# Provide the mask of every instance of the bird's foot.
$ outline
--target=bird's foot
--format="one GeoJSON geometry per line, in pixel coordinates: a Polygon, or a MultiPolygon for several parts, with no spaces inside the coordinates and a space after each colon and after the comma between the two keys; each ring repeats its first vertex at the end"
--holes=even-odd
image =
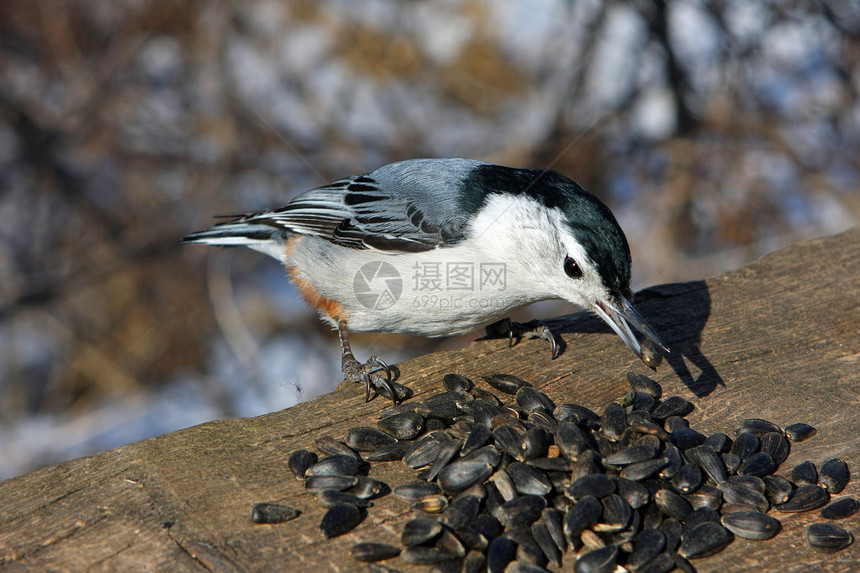
{"type": "Polygon", "coordinates": [[[531,338],[540,338],[549,342],[551,346],[551,356],[554,360],[558,354],[558,344],[554,336],[548,327],[538,320],[533,320],[526,323],[513,322],[510,318],[506,318],[491,324],[486,327],[487,337],[492,338],[507,337],[509,341],[509,347],[514,346],[514,337],[518,341],[527,336],[531,338]]]}
{"type": "Polygon", "coordinates": [[[342,372],[345,380],[356,382],[364,382],[366,391],[366,402],[371,400],[371,389],[378,393],[391,397],[396,405],[398,396],[392,384],[392,372],[387,363],[377,356],[371,356],[363,365],[349,352],[342,354],[342,372]]]}

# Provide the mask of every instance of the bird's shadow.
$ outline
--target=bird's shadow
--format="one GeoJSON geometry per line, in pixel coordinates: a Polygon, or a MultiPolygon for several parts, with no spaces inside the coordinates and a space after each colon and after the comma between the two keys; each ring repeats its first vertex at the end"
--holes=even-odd
{"type": "MultiPolygon", "coordinates": [[[[634,304],[646,320],[656,331],[670,351],[664,358],[684,384],[698,397],[708,396],[720,385],[724,385],[724,381],[711,362],[700,350],[702,332],[708,320],[711,310],[711,298],[705,280],[685,283],[674,283],[650,287],[635,294],[634,304]],[[691,372],[685,359],[700,371],[697,375],[691,372]]],[[[607,324],[590,313],[581,312],[543,321],[554,333],[613,333],[607,324]]],[[[566,349],[563,340],[559,340],[559,354],[563,354],[566,349]]]]}

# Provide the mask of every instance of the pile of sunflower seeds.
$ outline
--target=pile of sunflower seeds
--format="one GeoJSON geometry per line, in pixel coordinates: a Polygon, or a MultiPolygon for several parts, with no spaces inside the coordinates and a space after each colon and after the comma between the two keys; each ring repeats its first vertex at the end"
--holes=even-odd
{"type": "MultiPolygon", "coordinates": [[[[328,539],[350,531],[364,519],[373,499],[389,493],[389,486],[366,475],[370,464],[400,460],[417,471],[416,481],[394,487],[393,494],[409,502],[419,515],[402,526],[401,546],[372,542],[359,543],[351,549],[355,560],[374,563],[399,556],[406,563],[432,565],[439,571],[532,572],[571,563],[577,573],[609,572],[621,567],[639,573],[695,570],[689,560],[719,553],[737,537],[767,540],[781,531],[780,514],[813,510],[825,506],[820,516],[828,521],[807,526],[804,537],[810,546],[824,552],[837,552],[853,543],[853,535],[832,522],[857,513],[859,502],[847,496],[827,504],[849,482],[849,466],[837,458],[818,466],[807,460],[790,470],[790,478],[774,475],[789,455],[791,444],[815,435],[815,429],[801,422],[782,428],[764,419],[741,420],[732,437],[721,432],[707,436],[691,428],[685,417],[694,406],[680,395],[663,398],[661,385],[646,376],[629,372],[630,390],[599,414],[579,404],[557,404],[521,378],[500,373],[484,379],[507,398],[503,401],[458,373],[444,376],[445,391],[418,402],[407,402],[381,412],[378,427],[355,427],[340,441],[326,436],[315,443],[326,458],[304,449],[291,453],[289,467],[327,510],[319,527],[328,539]]],[[[277,504],[257,504],[252,514],[253,521],[270,523],[295,518],[297,513],[277,504]]],[[[394,569],[372,565],[383,572],[394,569]]]]}

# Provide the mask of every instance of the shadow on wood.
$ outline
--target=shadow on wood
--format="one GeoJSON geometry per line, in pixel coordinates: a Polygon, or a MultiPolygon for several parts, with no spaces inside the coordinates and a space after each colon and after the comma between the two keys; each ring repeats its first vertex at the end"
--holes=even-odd
{"type": "MultiPolygon", "coordinates": [[[[377,413],[389,405],[380,399],[365,403],[360,385],[342,384],[335,391],[289,409],[255,418],[220,420],[36,471],[0,484],[0,570],[127,571],[131,570],[210,571],[254,570],[303,572],[365,570],[349,558],[348,549],[360,539],[397,543],[402,525],[412,514],[408,503],[392,495],[381,497],[354,532],[326,541],[318,529],[323,510],[286,468],[288,453],[299,448],[311,448],[319,436],[343,437],[350,426],[375,425],[377,413]],[[302,510],[300,517],[280,525],[254,525],[249,518],[252,505],[262,501],[280,501],[302,510]]],[[[566,352],[552,361],[545,340],[524,341],[510,349],[506,340],[483,340],[459,351],[435,353],[400,364],[401,382],[409,385],[416,401],[439,391],[443,374],[455,371],[480,382],[481,376],[504,371],[527,379],[557,402],[577,402],[599,411],[628,388],[624,373],[631,370],[653,375],[663,386],[665,395],[677,393],[695,402],[691,424],[702,432],[731,432],[740,419],[759,416],[783,425],[801,421],[818,427],[818,435],[796,445],[779,473],[785,476],[795,464],[808,459],[818,464],[839,456],[856,472],[860,461],[860,229],[833,237],[799,244],[767,256],[742,269],[704,281],[655,287],[639,293],[638,306],[673,351],[668,361],[652,374],[607,327],[582,313],[548,322],[566,342],[566,352]]],[[[784,530],[771,541],[755,542],[738,539],[720,554],[695,561],[698,571],[853,571],[860,560],[859,543],[831,556],[810,550],[803,541],[803,527],[822,518],[815,512],[779,515],[784,530]]],[[[415,479],[414,472],[399,462],[373,463],[369,474],[393,486],[415,479]]],[[[839,523],[858,535],[857,515],[839,523]]],[[[423,570],[396,559],[389,564],[404,571],[423,570]]],[[[856,478],[840,497],[860,493],[856,478]]]]}

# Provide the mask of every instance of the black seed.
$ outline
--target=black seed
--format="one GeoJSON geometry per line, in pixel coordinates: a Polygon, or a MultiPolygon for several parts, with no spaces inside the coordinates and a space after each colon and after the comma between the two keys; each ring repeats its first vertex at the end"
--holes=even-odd
{"type": "Polygon", "coordinates": [[[539,547],[548,560],[553,563],[556,567],[561,567],[562,563],[562,555],[561,551],[556,545],[545,523],[539,520],[533,523],[530,528],[532,536],[539,547]]]}
{"type": "Polygon", "coordinates": [[[461,461],[468,461],[488,463],[495,468],[499,465],[502,459],[502,455],[496,447],[492,445],[487,445],[476,450],[469,454],[462,457],[461,461]]]}
{"type": "Polygon", "coordinates": [[[465,456],[487,444],[492,436],[490,429],[486,426],[482,424],[476,424],[472,429],[469,435],[466,439],[461,449],[461,455],[465,456]]]}
{"type": "Polygon", "coordinates": [[[719,454],[722,460],[728,474],[735,474],[739,468],[743,461],[739,456],[729,453],[719,454]]]}
{"type": "Polygon", "coordinates": [[[507,472],[516,487],[516,490],[523,495],[548,495],[552,489],[552,485],[543,472],[529,465],[519,462],[513,462],[507,467],[507,472]]]}
{"type": "Polygon", "coordinates": [[[709,508],[699,508],[690,513],[684,522],[682,532],[682,537],[696,526],[701,523],[708,521],[720,523],[721,516],[716,510],[709,508]]]}
{"type": "Polygon", "coordinates": [[[670,518],[663,521],[658,529],[663,533],[666,540],[666,549],[669,551],[675,551],[680,543],[683,527],[680,521],[675,518],[670,518]]]}
{"type": "Polygon", "coordinates": [[[470,392],[474,386],[473,382],[466,377],[455,373],[448,373],[443,378],[443,384],[448,392],[470,392]]]}
{"type": "Polygon", "coordinates": [[[386,494],[390,491],[387,485],[383,482],[367,476],[358,476],[358,483],[345,492],[355,495],[360,498],[365,499],[372,499],[386,494]]]}
{"type": "Polygon", "coordinates": [[[420,414],[413,412],[407,412],[382,419],[377,424],[381,430],[398,440],[410,440],[416,438],[422,431],[424,424],[424,419],[420,414]]]}
{"type": "Polygon", "coordinates": [[[503,573],[508,564],[515,559],[517,551],[517,543],[511,539],[504,537],[496,537],[489,545],[487,553],[487,569],[488,573],[503,573]]]}
{"type": "Polygon", "coordinates": [[[305,482],[305,487],[312,491],[317,492],[329,489],[343,491],[357,485],[359,481],[357,477],[353,476],[310,476],[305,482]]]}
{"type": "Polygon", "coordinates": [[[659,489],[654,495],[654,501],[666,515],[673,517],[681,521],[685,520],[693,510],[688,501],[673,491],[666,489],[659,489]]]}
{"type": "Polygon", "coordinates": [[[552,507],[548,507],[542,512],[540,520],[544,524],[554,543],[559,550],[563,553],[567,547],[567,542],[564,535],[564,514],[558,509],[552,507]]]}
{"type": "Polygon", "coordinates": [[[727,546],[733,539],[731,532],[719,524],[714,522],[706,521],[698,525],[688,532],[682,540],[679,552],[683,558],[699,558],[709,556],[717,553],[727,546]]]}
{"type": "Polygon", "coordinates": [[[742,432],[736,436],[731,448],[730,453],[737,456],[743,461],[760,450],[760,438],[755,434],[751,432],[742,432]]]}
{"type": "Polygon", "coordinates": [[[850,474],[849,469],[846,463],[840,459],[831,459],[822,466],[819,472],[819,479],[822,486],[830,493],[840,493],[846,486],[850,478],[850,474]]]}
{"type": "Polygon", "coordinates": [[[842,519],[855,514],[860,508],[860,502],[853,498],[847,497],[831,503],[822,509],[821,516],[826,519],[842,519]]]}
{"type": "Polygon", "coordinates": [[[627,378],[631,386],[635,391],[647,393],[656,399],[660,399],[662,396],[662,388],[659,383],[644,375],[632,372],[627,372],[627,378]]]}
{"type": "Polygon", "coordinates": [[[566,538],[572,545],[578,542],[580,534],[586,529],[590,528],[598,520],[602,513],[602,505],[598,499],[592,496],[587,496],[578,500],[574,505],[568,506],[565,515],[563,525],[563,531],[566,538]]]}
{"type": "Polygon", "coordinates": [[[290,456],[288,462],[288,466],[297,479],[303,479],[307,477],[306,472],[308,468],[318,462],[318,455],[305,449],[301,449],[293,452],[290,456]]]}
{"type": "Polygon", "coordinates": [[[776,469],[776,465],[770,455],[763,452],[759,452],[749,457],[743,462],[738,470],[738,475],[750,475],[760,477],[767,475],[776,469]]]}
{"type": "Polygon", "coordinates": [[[672,485],[678,493],[686,494],[695,490],[702,484],[702,474],[698,465],[694,464],[685,464],[675,476],[671,480],[672,485]]]}
{"type": "Polygon", "coordinates": [[[619,551],[618,547],[614,545],[609,545],[588,552],[579,557],[574,565],[574,573],[609,573],[615,570],[619,551]]]}
{"type": "Polygon", "coordinates": [[[665,552],[658,555],[651,560],[640,567],[637,571],[637,573],[668,573],[676,567],[676,563],[675,559],[681,557],[676,554],[667,552],[665,552]]]}
{"type": "Polygon", "coordinates": [[[429,418],[439,420],[446,424],[450,424],[457,417],[465,413],[471,413],[471,404],[469,404],[470,412],[465,412],[463,408],[468,403],[473,401],[473,397],[469,394],[458,392],[445,392],[433,395],[424,400],[421,407],[419,408],[419,412],[429,418]]]}
{"type": "Polygon", "coordinates": [[[525,495],[504,503],[501,507],[499,518],[500,522],[507,528],[526,527],[538,519],[546,505],[546,501],[542,496],[529,495],[525,495]]]}
{"type": "Polygon", "coordinates": [[[542,428],[538,427],[529,427],[521,440],[519,454],[516,458],[523,461],[546,456],[552,441],[550,434],[542,428]]]}
{"type": "Polygon", "coordinates": [[[627,420],[626,411],[624,407],[616,402],[611,402],[606,408],[601,418],[601,423],[603,434],[611,440],[615,441],[619,439],[627,427],[627,420]]]}
{"type": "Polygon", "coordinates": [[[442,432],[431,432],[414,442],[412,447],[403,458],[404,463],[411,468],[416,469],[430,464],[434,461],[442,447],[443,442],[448,439],[446,434],[442,432]]]}
{"type": "Polygon", "coordinates": [[[736,435],[746,431],[754,434],[760,437],[767,433],[772,432],[782,433],[782,429],[777,425],[767,420],[756,418],[742,420],[735,430],[736,435]]]}
{"type": "Polygon", "coordinates": [[[643,392],[636,392],[631,407],[634,412],[638,411],[639,412],[650,413],[657,403],[656,399],[650,394],[643,392]]]}
{"type": "Polygon", "coordinates": [[[717,488],[706,484],[701,486],[695,491],[689,494],[684,495],[685,499],[690,503],[694,510],[703,507],[707,507],[711,509],[718,509],[722,503],[722,492],[717,488]]]}
{"type": "Polygon", "coordinates": [[[790,452],[790,443],[782,433],[770,432],[761,437],[760,451],[771,456],[774,462],[776,467],[782,464],[787,458],[790,452]]]}
{"type": "Polygon", "coordinates": [[[761,512],[766,512],[769,507],[769,503],[766,497],[757,491],[745,486],[725,481],[718,486],[722,492],[724,502],[727,504],[741,504],[752,507],[761,512]]]}
{"type": "Polygon", "coordinates": [[[672,416],[684,416],[690,413],[694,408],[692,403],[680,396],[672,396],[664,400],[656,407],[652,413],[652,417],[656,420],[664,420],[672,416]]]}
{"type": "Polygon", "coordinates": [[[525,433],[523,430],[508,424],[504,424],[495,428],[492,433],[496,446],[502,451],[508,454],[512,457],[517,457],[520,452],[520,446],[525,433]]]}
{"type": "Polygon", "coordinates": [[[364,459],[369,462],[378,461],[389,461],[402,460],[405,455],[415,445],[410,441],[399,441],[365,454],[364,459]]]}
{"type": "Polygon", "coordinates": [[[651,501],[651,494],[647,488],[642,483],[620,477],[615,478],[617,492],[634,510],[644,506],[651,501]]]}
{"type": "Polygon", "coordinates": [[[320,528],[325,537],[329,539],[346,533],[350,531],[362,521],[362,514],[358,508],[354,505],[346,503],[341,503],[335,505],[329,509],[323,517],[320,524],[320,528]]]}
{"type": "Polygon", "coordinates": [[[785,503],[775,506],[778,511],[785,512],[799,512],[808,511],[823,506],[828,502],[829,498],[828,492],[820,486],[816,485],[800,485],[796,490],[790,499],[785,503]]]}
{"type": "Polygon", "coordinates": [[[814,485],[818,483],[818,472],[813,462],[807,460],[799,464],[792,469],[790,479],[797,485],[802,485],[806,484],[810,485],[814,485]]]}
{"type": "Polygon", "coordinates": [[[728,479],[728,474],[725,466],[722,457],[708,447],[700,446],[686,451],[685,455],[691,461],[699,465],[703,472],[715,483],[719,485],[728,479]]]}
{"type": "Polygon", "coordinates": [[[800,442],[816,434],[817,430],[813,426],[803,423],[795,423],[785,427],[785,434],[787,438],[794,442],[800,442]]]}
{"type": "Polygon", "coordinates": [[[666,540],[664,534],[658,530],[650,529],[645,529],[636,536],[633,540],[633,549],[628,558],[627,563],[628,569],[637,570],[663,552],[666,547],[666,540]]]}
{"type": "Polygon", "coordinates": [[[413,518],[404,525],[401,535],[401,542],[404,546],[411,547],[424,544],[436,539],[442,534],[444,528],[442,523],[438,520],[426,518],[413,518]]]}
{"type": "Polygon", "coordinates": [[[505,374],[494,374],[494,375],[482,377],[486,382],[493,387],[502,392],[512,395],[516,394],[519,389],[525,386],[530,386],[532,385],[516,376],[505,374]]]}
{"type": "Polygon", "coordinates": [[[768,539],[776,535],[781,529],[781,522],[767,514],[755,511],[741,511],[724,515],[721,520],[722,524],[734,534],[745,539],[758,540],[768,539]]]}
{"type": "Polygon", "coordinates": [[[818,523],[807,526],[805,536],[808,544],[814,548],[824,552],[831,553],[839,551],[849,546],[853,541],[853,535],[844,529],[835,525],[826,523],[818,523]]]}
{"type": "Polygon", "coordinates": [[[733,443],[730,437],[723,433],[715,433],[708,436],[702,445],[709,447],[717,453],[720,454],[729,452],[733,443]]]}
{"type": "Polygon", "coordinates": [[[394,488],[393,493],[397,496],[408,501],[416,502],[429,495],[437,495],[442,492],[438,484],[429,482],[417,481],[398,486],[394,488]]]}
{"type": "Polygon", "coordinates": [[[733,484],[748,488],[759,493],[764,494],[766,493],[766,485],[763,480],[763,479],[756,476],[748,475],[729,476],[728,481],[733,484]]]}
{"type": "MultiPolygon", "coordinates": [[[[483,536],[490,542],[502,534],[503,529],[501,524],[495,516],[489,513],[481,513],[476,519],[473,528],[474,530],[483,536]]],[[[485,507],[488,512],[490,509],[485,507]]]]}
{"type": "Polygon", "coordinates": [[[763,480],[765,484],[765,494],[772,504],[777,505],[784,503],[789,500],[794,490],[794,486],[790,481],[783,477],[779,476],[765,476],[763,480]]]}
{"type": "Polygon", "coordinates": [[[432,481],[453,458],[459,453],[462,441],[455,439],[450,439],[443,443],[437,455],[429,469],[426,478],[427,481],[432,481]]]}
{"type": "Polygon", "coordinates": [[[706,441],[706,436],[691,428],[685,427],[679,427],[672,431],[669,437],[669,441],[680,449],[685,450],[702,445],[706,441]]]}
{"type": "Polygon", "coordinates": [[[620,474],[622,478],[628,479],[636,481],[646,479],[658,473],[661,469],[665,467],[669,460],[665,457],[647,460],[630,464],[624,467],[620,474]]]}
{"type": "Polygon", "coordinates": [[[349,429],[345,438],[345,443],[351,448],[357,451],[373,451],[381,447],[389,445],[395,441],[394,438],[378,429],[370,427],[356,427],[349,429]]]}
{"type": "Polygon", "coordinates": [[[551,414],[555,408],[555,404],[547,396],[531,386],[522,386],[516,393],[516,403],[527,412],[540,411],[551,414]]]}
{"type": "Polygon", "coordinates": [[[567,496],[575,502],[585,497],[590,496],[601,498],[614,493],[616,486],[615,482],[610,478],[603,474],[590,474],[581,477],[575,480],[566,491],[567,496]]]}
{"type": "Polygon", "coordinates": [[[663,421],[663,425],[666,431],[671,434],[671,433],[680,428],[689,428],[689,421],[682,417],[678,416],[670,416],[663,421]]]}
{"type": "Polygon", "coordinates": [[[579,455],[590,447],[587,438],[581,429],[575,424],[569,421],[563,421],[559,423],[555,437],[555,442],[564,457],[570,460],[576,460],[579,455]]]}
{"type": "Polygon", "coordinates": [[[602,516],[599,523],[593,526],[594,531],[602,533],[620,531],[626,528],[630,522],[633,513],[629,504],[621,497],[616,494],[612,494],[601,499],[602,511],[602,516]]]}
{"type": "Polygon", "coordinates": [[[659,477],[667,479],[670,479],[676,475],[684,463],[679,449],[674,445],[670,444],[666,444],[664,448],[663,456],[667,461],[666,465],[660,470],[659,477]]]}
{"type": "Polygon", "coordinates": [[[274,503],[257,503],[252,507],[251,519],[254,523],[267,524],[275,524],[285,522],[295,518],[301,514],[300,510],[285,505],[274,503]]]}
{"type": "Polygon", "coordinates": [[[323,436],[316,439],[315,442],[316,447],[323,453],[329,455],[339,455],[337,454],[351,455],[356,457],[360,457],[357,452],[344,443],[329,436],[323,436]]]}
{"type": "Polygon", "coordinates": [[[311,467],[307,469],[306,475],[311,476],[349,476],[357,473],[362,464],[361,460],[353,456],[341,454],[324,457],[311,467]]]}
{"type": "Polygon", "coordinates": [[[362,542],[353,546],[350,551],[354,559],[363,562],[374,562],[392,558],[400,554],[401,551],[399,547],[381,543],[367,542],[362,542]]]}
{"type": "Polygon", "coordinates": [[[534,411],[529,413],[528,417],[528,421],[543,429],[552,435],[557,431],[558,422],[552,415],[541,411],[534,411]]]}
{"type": "Polygon", "coordinates": [[[590,409],[582,405],[569,403],[565,403],[558,406],[553,414],[556,420],[559,422],[569,421],[579,426],[589,428],[595,428],[599,427],[600,416],[590,409]]]}
{"type": "Polygon", "coordinates": [[[403,561],[410,564],[423,565],[435,565],[446,561],[450,561],[456,557],[437,547],[423,546],[406,547],[401,553],[400,556],[403,561]]]}
{"type": "Polygon", "coordinates": [[[493,472],[493,466],[487,463],[466,461],[461,460],[450,464],[444,467],[440,472],[438,476],[438,483],[446,493],[457,493],[466,489],[476,483],[480,483],[487,479],[493,472]]]}
{"type": "Polygon", "coordinates": [[[604,459],[604,465],[624,465],[654,458],[658,450],[651,445],[645,444],[635,444],[604,459]]]}
{"type": "Polygon", "coordinates": [[[339,503],[349,503],[359,508],[365,508],[373,505],[372,503],[353,494],[348,493],[336,490],[323,490],[317,494],[317,500],[321,506],[328,508],[333,507],[339,503]]]}

